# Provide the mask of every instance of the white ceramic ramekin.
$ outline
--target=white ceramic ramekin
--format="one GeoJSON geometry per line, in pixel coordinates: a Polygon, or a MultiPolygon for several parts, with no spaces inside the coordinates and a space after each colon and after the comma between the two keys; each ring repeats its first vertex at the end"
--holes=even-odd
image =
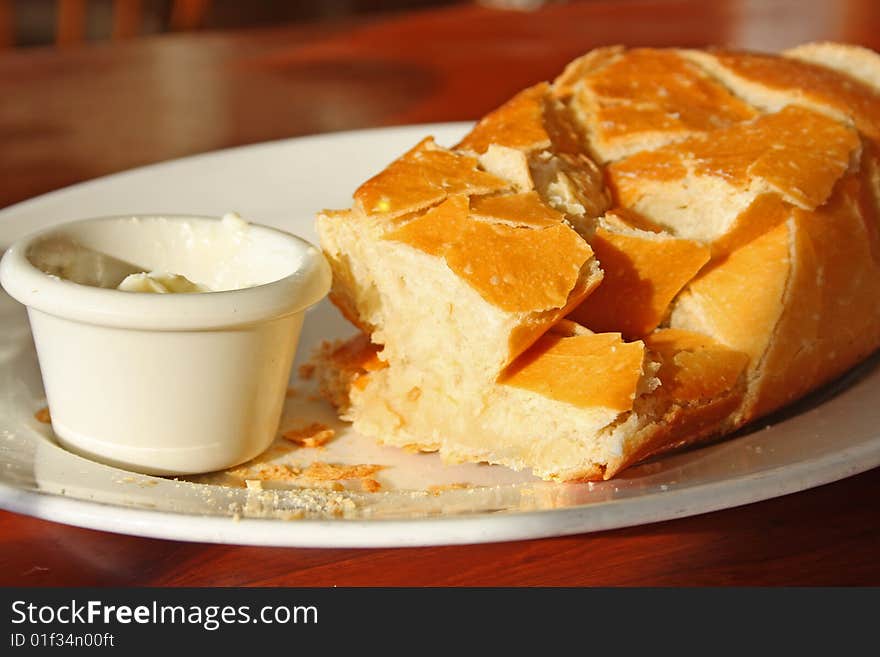
{"type": "Polygon", "coordinates": [[[10,295],[27,306],[55,434],[66,448],[95,460],[147,474],[178,475],[212,471],[245,462],[267,448],[276,434],[304,312],[328,293],[331,273],[321,253],[301,238],[259,225],[241,225],[233,229],[217,218],[182,216],[129,216],[91,219],[60,225],[24,238],[8,249],[0,263],[0,282],[10,295]],[[156,294],[125,292],[112,289],[126,274],[136,271],[163,271],[176,273],[220,291],[191,294],[156,294]],[[74,282],[50,274],[69,245],[75,245],[80,280],[91,271],[100,273],[109,289],[74,282]]]}

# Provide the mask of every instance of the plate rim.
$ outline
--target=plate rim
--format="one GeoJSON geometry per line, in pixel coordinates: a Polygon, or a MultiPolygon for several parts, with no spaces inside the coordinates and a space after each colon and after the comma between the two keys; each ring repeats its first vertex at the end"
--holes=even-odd
{"type": "MultiPolygon", "coordinates": [[[[266,518],[234,518],[138,508],[25,489],[0,481],[0,508],[45,520],[90,529],[149,538],[194,542],[281,547],[405,547],[472,544],[564,536],[650,524],[733,508],[798,492],[844,479],[880,466],[880,440],[873,439],[816,457],[687,487],[625,499],[612,499],[566,507],[524,511],[478,512],[446,516],[436,515],[415,518],[282,520],[266,518]],[[630,511],[621,520],[608,513],[622,505],[630,511]],[[709,502],[700,495],[708,489],[712,491],[709,502]],[[439,538],[436,531],[438,524],[445,527],[439,538]],[[168,523],[169,516],[179,521],[168,523]]],[[[0,208],[0,223],[22,210],[70,192],[154,171],[172,164],[189,163],[302,142],[343,140],[390,132],[464,131],[473,121],[460,121],[422,124],[409,124],[310,134],[224,148],[173,158],[85,180],[0,208]]]]}
{"type": "Polygon", "coordinates": [[[41,519],[93,530],[165,540],[272,547],[364,548],[416,547],[492,543],[591,533],[659,523],[769,500],[821,486],[863,473],[880,465],[880,444],[868,443],[817,459],[781,466],[715,482],[641,496],[640,505],[624,499],[544,510],[479,513],[399,519],[316,519],[282,520],[267,518],[235,518],[135,508],[22,489],[0,482],[0,508],[41,519]],[[620,506],[633,507],[638,511],[625,521],[591,522],[589,528],[583,528],[590,516],[620,506]],[[674,511],[652,520],[645,518],[661,496],[665,503],[682,498],[692,503],[677,505],[674,511]],[[438,524],[461,529],[459,533],[447,531],[441,540],[432,539],[433,532],[420,529],[435,529],[438,524]],[[561,530],[556,524],[535,527],[550,515],[569,521],[561,530]],[[717,501],[706,505],[697,502],[705,489],[715,490],[717,501]],[[865,452],[857,462],[853,462],[850,452],[865,452]],[[180,521],[168,524],[169,516],[180,521]]]}

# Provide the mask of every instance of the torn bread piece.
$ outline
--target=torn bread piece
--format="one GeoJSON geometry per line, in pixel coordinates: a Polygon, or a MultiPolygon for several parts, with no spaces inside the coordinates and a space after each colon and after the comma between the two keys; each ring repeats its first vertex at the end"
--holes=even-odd
{"type": "Polygon", "coordinates": [[[372,340],[383,347],[378,356],[389,363],[413,364],[435,373],[446,385],[462,385],[476,388],[495,379],[500,371],[592,291],[601,279],[601,272],[588,244],[562,219],[562,215],[540,201],[535,194],[515,194],[506,196],[475,197],[453,196],[419,215],[401,222],[367,217],[356,212],[325,214],[317,220],[321,242],[336,277],[331,297],[357,325],[371,333],[372,340]]]}
{"type": "Polygon", "coordinates": [[[550,84],[542,83],[525,90],[484,118],[454,148],[476,155],[484,170],[508,181],[519,191],[537,191],[545,203],[562,212],[573,226],[583,232],[588,232],[592,226],[591,222],[608,208],[609,199],[600,169],[588,155],[582,141],[581,132],[569,110],[551,91],[550,84]]]}
{"type": "Polygon", "coordinates": [[[509,367],[508,371],[479,398],[435,385],[435,377],[416,368],[393,365],[368,375],[364,387],[350,387],[350,401],[355,430],[389,445],[438,452],[448,462],[481,461],[502,464],[515,469],[530,469],[541,477],[558,479],[601,478],[608,456],[618,454],[620,437],[610,431],[617,419],[631,411],[636,397],[656,384],[653,374],[656,367],[646,356],[642,342],[624,343],[618,335],[578,331],[577,336],[549,332],[509,367]],[[588,368],[602,369],[589,378],[585,386],[581,383],[588,368]],[[536,414],[546,418],[547,424],[537,424],[531,420],[536,414]]]}
{"type": "MultiPolygon", "coordinates": [[[[394,371],[394,366],[368,373],[349,370],[349,380],[367,383],[350,387],[347,405],[353,409],[354,429],[389,445],[439,452],[447,462],[484,461],[532,472],[541,478],[559,480],[593,480],[611,477],[626,466],[662,449],[687,444],[718,432],[743,397],[742,373],[748,360],[746,355],[732,351],[699,334],[668,329],[654,333],[645,342],[626,343],[616,334],[595,334],[571,322],[562,322],[511,365],[480,404],[471,399],[451,397],[448,391],[433,387],[430,379],[411,369],[394,371]]],[[[319,372],[337,367],[333,362],[319,361],[319,372]]],[[[356,335],[352,344],[364,344],[356,335]]]]}
{"type": "Polygon", "coordinates": [[[507,190],[510,183],[479,169],[477,159],[437,146],[432,137],[428,137],[358,188],[354,194],[355,201],[362,213],[368,216],[378,216],[389,219],[420,211],[440,203],[451,196],[463,194],[485,194],[507,190]]]}
{"type": "Polygon", "coordinates": [[[631,212],[617,210],[606,214],[589,242],[604,271],[603,283],[569,315],[572,319],[597,332],[620,332],[628,339],[638,339],[651,333],[662,321],[672,300],[710,259],[710,248],[696,242],[673,237],[667,234],[639,229],[635,226],[644,223],[631,212]]]}

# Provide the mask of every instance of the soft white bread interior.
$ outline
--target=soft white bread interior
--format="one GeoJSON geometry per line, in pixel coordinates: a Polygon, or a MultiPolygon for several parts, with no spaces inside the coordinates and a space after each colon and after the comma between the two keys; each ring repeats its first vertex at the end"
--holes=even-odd
{"type": "Polygon", "coordinates": [[[733,430],[800,397],[857,363],[880,344],[880,57],[871,51],[835,44],[807,44],[777,56],[741,52],[602,48],[573,61],[554,82],[532,86],[480,121],[460,143],[448,150],[426,139],[357,190],[351,210],[323,212],[317,222],[322,245],[335,271],[332,299],[363,333],[321,354],[323,387],[356,429],[386,444],[440,452],[445,459],[495,462],[557,480],[608,478],[640,459],[733,430]]]}

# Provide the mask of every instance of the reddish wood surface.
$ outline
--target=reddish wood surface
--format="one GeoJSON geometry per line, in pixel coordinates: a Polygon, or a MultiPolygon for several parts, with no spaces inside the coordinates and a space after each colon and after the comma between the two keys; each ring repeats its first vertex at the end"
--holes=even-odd
{"type": "MultiPolygon", "coordinates": [[[[590,48],[605,44],[697,46],[714,43],[773,50],[809,40],[832,39],[880,48],[880,5],[870,0],[736,2],[617,2],[601,0],[552,6],[536,13],[503,12],[470,6],[344,24],[284,27],[266,31],[168,36],[71,48],[6,51],[0,58],[0,207],[71,183],[139,165],[217,148],[318,132],[394,124],[476,118],[528,84],[553,76],[566,61],[590,48]]],[[[408,549],[272,549],[178,543],[101,533],[0,512],[0,585],[611,585],[880,584],[880,473],[878,469],[841,482],[775,500],[686,519],[591,535],[490,545],[408,549]]]]}

